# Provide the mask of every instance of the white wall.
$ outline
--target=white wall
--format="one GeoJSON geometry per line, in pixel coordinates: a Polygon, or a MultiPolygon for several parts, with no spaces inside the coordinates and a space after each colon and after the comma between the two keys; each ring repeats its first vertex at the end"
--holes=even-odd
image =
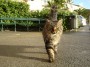
{"type": "MultiPolygon", "coordinates": [[[[43,9],[43,5],[45,5],[47,3],[43,0],[32,0],[34,1],[28,0],[28,2],[27,2],[30,6],[30,10],[42,10],[43,9]]],[[[46,1],[47,1],[48,0],[46,0],[46,1]]]]}
{"type": "Polygon", "coordinates": [[[73,12],[75,10],[80,8],[81,7],[68,3],[67,4],[68,9],[69,7],[69,11],[73,12]]]}

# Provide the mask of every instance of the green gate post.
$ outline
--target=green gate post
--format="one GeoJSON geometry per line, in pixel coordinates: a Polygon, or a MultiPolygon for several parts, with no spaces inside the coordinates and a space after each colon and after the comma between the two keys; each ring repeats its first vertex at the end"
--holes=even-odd
{"type": "Polygon", "coordinates": [[[29,31],[28,20],[27,21],[27,26],[26,24],[27,28],[27,31],[29,31]]]}
{"type": "Polygon", "coordinates": [[[16,31],[16,21],[14,21],[15,27],[15,33],[16,31]]]}
{"type": "Polygon", "coordinates": [[[40,31],[40,18],[39,20],[39,33],[40,31]]]}
{"type": "Polygon", "coordinates": [[[2,28],[1,30],[3,33],[3,23],[1,19],[2,28]]]}

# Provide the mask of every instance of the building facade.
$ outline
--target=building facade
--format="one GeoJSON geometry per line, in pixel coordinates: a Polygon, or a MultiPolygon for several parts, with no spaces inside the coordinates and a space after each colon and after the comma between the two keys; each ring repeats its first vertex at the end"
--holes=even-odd
{"type": "Polygon", "coordinates": [[[79,9],[83,9],[84,8],[79,5],[76,5],[72,3],[66,3],[66,5],[69,11],[72,12],[75,10],[79,9]]]}
{"type": "Polygon", "coordinates": [[[31,11],[35,10],[33,11],[37,10],[41,11],[44,7],[46,4],[47,6],[48,0],[27,0],[28,5],[29,3],[30,9],[31,11]]]}
{"type": "MultiPolygon", "coordinates": [[[[38,10],[41,11],[48,3],[48,1],[53,1],[51,0],[12,0],[12,1],[25,2],[29,5],[30,11],[34,11],[38,10]]],[[[66,8],[70,11],[72,12],[77,9],[82,9],[84,8],[78,5],[73,4],[73,1],[71,0],[66,0],[66,1],[65,5],[66,3],[66,8]]]]}

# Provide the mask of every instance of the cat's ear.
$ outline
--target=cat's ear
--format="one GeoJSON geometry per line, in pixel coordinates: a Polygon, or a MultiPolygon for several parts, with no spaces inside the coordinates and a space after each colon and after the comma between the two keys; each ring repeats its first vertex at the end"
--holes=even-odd
{"type": "Polygon", "coordinates": [[[50,22],[50,20],[48,19],[46,19],[46,22],[50,22]]]}
{"type": "Polygon", "coordinates": [[[63,19],[60,19],[57,23],[58,25],[62,25],[63,21],[63,19]]]}
{"type": "Polygon", "coordinates": [[[49,24],[50,24],[51,21],[48,19],[46,19],[46,23],[49,24]]]}

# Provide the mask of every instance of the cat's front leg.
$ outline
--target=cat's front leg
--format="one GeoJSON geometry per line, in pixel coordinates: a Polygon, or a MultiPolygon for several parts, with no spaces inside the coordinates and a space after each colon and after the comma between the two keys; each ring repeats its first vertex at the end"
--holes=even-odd
{"type": "Polygon", "coordinates": [[[56,45],[54,45],[54,53],[57,54],[58,46],[56,45]]]}

